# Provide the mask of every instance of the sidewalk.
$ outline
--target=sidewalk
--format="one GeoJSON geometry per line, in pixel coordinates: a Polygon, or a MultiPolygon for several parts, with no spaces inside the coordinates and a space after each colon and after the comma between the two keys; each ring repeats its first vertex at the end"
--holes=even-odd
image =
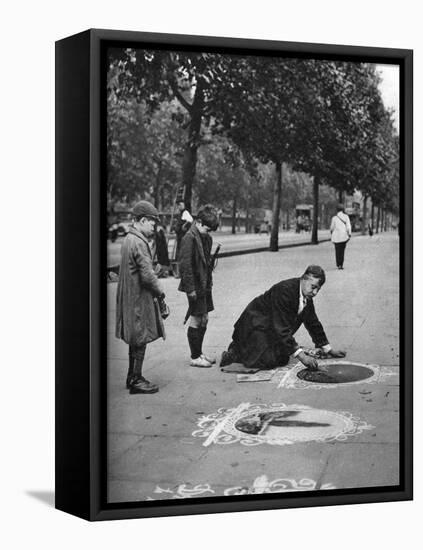
{"type": "MultiPolygon", "coordinates": [[[[399,478],[399,376],[399,272],[398,237],[394,232],[381,235],[358,237],[348,243],[344,272],[334,268],[334,252],[332,243],[220,259],[214,278],[215,311],[211,313],[204,351],[218,358],[230,341],[233,324],[247,303],[279,280],[301,275],[308,264],[317,263],[325,269],[328,280],[315,301],[317,311],[331,343],[348,351],[347,360],[375,365],[372,378],[355,384],[324,387],[300,382],[295,375],[297,367],[278,369],[269,382],[238,382],[235,374],[223,374],[219,368],[197,369],[189,367],[189,355],[183,320],[186,309],[186,297],[176,289],[180,281],[171,278],[163,280],[171,314],[166,322],[167,340],[155,342],[147,347],[145,376],[160,386],[159,394],[130,396],[124,386],[127,367],[127,346],[114,338],[115,283],[108,284],[108,368],[109,498],[112,502],[245,493],[397,485],[399,478]],[[281,415],[266,430],[268,438],[248,434],[237,428],[256,414],[269,415],[270,404],[280,404],[281,415]],[[287,424],[284,416],[294,419],[287,424]]],[[[301,344],[312,346],[308,335],[302,327],[295,337],[301,344]]]]}

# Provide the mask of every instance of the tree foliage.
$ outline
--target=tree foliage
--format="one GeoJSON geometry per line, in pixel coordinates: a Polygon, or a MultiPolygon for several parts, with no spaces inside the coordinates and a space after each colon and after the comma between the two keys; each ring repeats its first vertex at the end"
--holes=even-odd
{"type": "Polygon", "coordinates": [[[108,98],[107,134],[108,144],[108,194],[117,198],[132,201],[142,196],[150,198],[160,208],[166,203],[171,202],[180,182],[183,151],[182,143],[184,132],[177,120],[180,115],[180,109],[175,102],[162,101],[154,111],[150,110],[144,101],[137,102],[132,96],[125,99],[114,93],[109,93],[108,98]]]}
{"type": "Polygon", "coordinates": [[[196,172],[198,149],[202,142],[202,126],[203,118],[210,118],[207,107],[210,95],[211,83],[215,78],[219,78],[217,74],[222,56],[207,53],[183,52],[178,52],[163,50],[153,50],[113,49],[110,53],[110,72],[117,72],[117,77],[109,88],[118,97],[125,99],[132,97],[139,102],[144,101],[151,111],[157,110],[162,102],[176,99],[185,112],[179,114],[178,120],[186,131],[184,142],[184,153],[182,165],[182,183],[185,201],[189,208],[191,204],[192,190],[196,172]]]}
{"type": "MultiPolygon", "coordinates": [[[[112,194],[131,197],[150,193],[157,204],[167,204],[178,186],[183,186],[188,207],[193,200],[216,202],[227,208],[241,207],[247,210],[261,203],[271,204],[275,195],[274,217],[282,207],[292,207],[298,196],[298,174],[303,173],[313,180],[315,200],[320,186],[325,184],[340,192],[352,193],[357,190],[388,208],[395,209],[398,204],[398,137],[394,130],[390,113],[384,108],[378,88],[378,76],[373,65],[354,62],[239,55],[197,52],[116,48],[111,51],[108,84],[108,102],[109,189],[112,194]],[[277,167],[275,175],[269,175],[269,166],[277,167]]],[[[317,240],[317,201],[315,227],[317,240]]]]}

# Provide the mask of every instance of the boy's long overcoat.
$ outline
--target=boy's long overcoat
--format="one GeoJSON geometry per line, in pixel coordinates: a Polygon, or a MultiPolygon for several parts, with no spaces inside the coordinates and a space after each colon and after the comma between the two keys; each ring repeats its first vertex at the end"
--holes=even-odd
{"type": "Polygon", "coordinates": [[[128,345],[139,346],[154,341],[163,335],[157,306],[154,301],[154,297],[161,295],[163,291],[162,285],[154,271],[151,251],[147,238],[131,226],[128,233],[123,242],[121,250],[121,260],[119,280],[117,291],[116,326],[116,337],[123,339],[128,345]]]}

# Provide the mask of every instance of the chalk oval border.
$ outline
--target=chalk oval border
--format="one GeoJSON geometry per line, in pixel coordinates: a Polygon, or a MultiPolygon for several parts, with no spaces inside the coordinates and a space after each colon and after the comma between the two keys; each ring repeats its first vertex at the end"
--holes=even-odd
{"type": "Polygon", "coordinates": [[[238,407],[230,409],[221,409],[217,412],[203,417],[198,420],[198,429],[191,434],[195,437],[205,438],[204,446],[215,444],[229,444],[238,442],[246,446],[253,446],[262,444],[277,445],[291,445],[297,443],[316,442],[345,441],[350,437],[360,434],[365,430],[375,428],[348,411],[334,411],[319,409],[297,404],[289,405],[282,403],[277,403],[268,405],[262,404],[241,403],[238,407]],[[288,436],[273,436],[257,434],[248,434],[238,429],[236,425],[240,420],[259,413],[282,412],[282,410],[316,412],[318,418],[332,420],[334,424],[334,430],[319,435],[317,430],[298,430],[290,429],[288,436]]]}
{"type": "Polygon", "coordinates": [[[365,379],[350,382],[334,383],[317,383],[300,379],[296,374],[305,368],[303,364],[299,362],[293,367],[285,371],[280,380],[278,386],[279,388],[300,389],[308,388],[317,389],[331,389],[363,384],[373,384],[378,382],[381,373],[381,369],[379,365],[373,364],[362,363],[355,361],[347,361],[342,359],[338,360],[328,360],[320,361],[320,364],[325,365],[336,365],[338,364],[369,368],[373,372],[372,376],[365,379]]]}

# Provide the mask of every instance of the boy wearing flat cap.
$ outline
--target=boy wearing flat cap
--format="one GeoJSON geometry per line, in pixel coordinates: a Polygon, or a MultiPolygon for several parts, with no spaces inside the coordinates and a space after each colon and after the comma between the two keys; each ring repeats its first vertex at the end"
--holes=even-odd
{"type": "Polygon", "coordinates": [[[154,237],[155,225],[159,218],[159,214],[156,208],[150,203],[146,201],[140,201],[133,207],[133,222],[123,242],[121,250],[121,260],[117,293],[116,326],[116,337],[125,341],[129,346],[129,365],[126,384],[130,394],[143,394],[154,393],[158,392],[158,386],[145,379],[142,375],[142,369],[147,344],[161,337],[165,337],[160,307],[160,303],[164,304],[164,290],[154,270],[149,240],[154,237]]]}
{"type": "Polygon", "coordinates": [[[179,258],[179,268],[181,279],[179,290],[187,294],[188,302],[188,308],[186,319],[190,318],[187,334],[191,355],[190,365],[194,367],[206,368],[211,367],[215,360],[205,356],[202,351],[202,346],[208,322],[208,313],[214,309],[212,297],[212,281],[213,261],[211,253],[213,240],[209,232],[217,230],[218,224],[218,215],[216,209],[209,204],[202,207],[199,211],[194,222],[182,240],[179,258]]]}

